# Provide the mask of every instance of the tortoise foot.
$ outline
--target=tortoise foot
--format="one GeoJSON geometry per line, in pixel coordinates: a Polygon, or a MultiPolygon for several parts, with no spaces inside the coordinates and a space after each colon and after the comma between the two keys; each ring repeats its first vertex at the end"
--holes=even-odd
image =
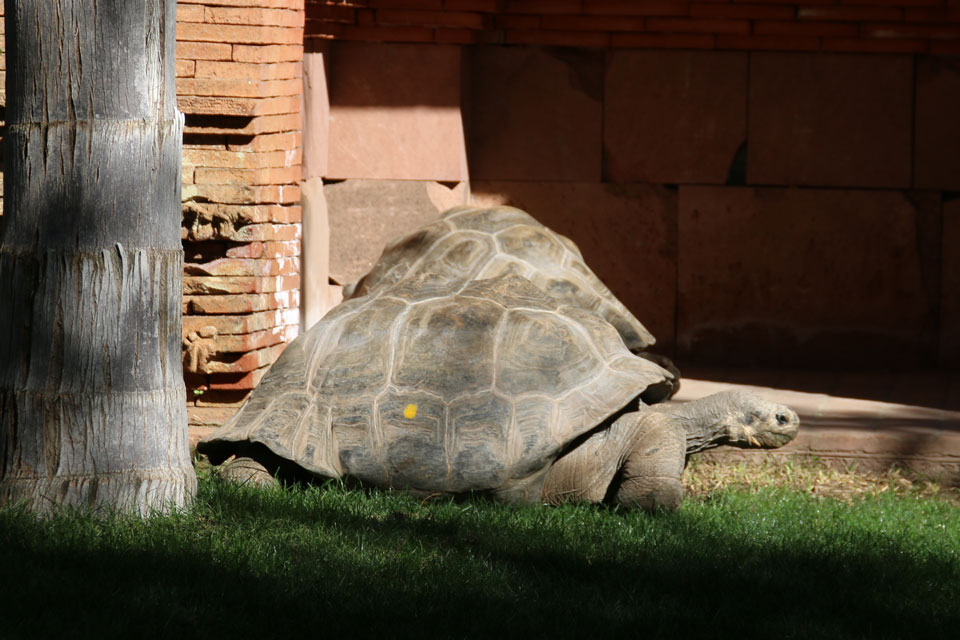
{"type": "Polygon", "coordinates": [[[219,467],[219,477],[226,481],[241,485],[247,485],[264,487],[276,485],[276,479],[264,466],[252,458],[244,457],[233,457],[219,467]]]}

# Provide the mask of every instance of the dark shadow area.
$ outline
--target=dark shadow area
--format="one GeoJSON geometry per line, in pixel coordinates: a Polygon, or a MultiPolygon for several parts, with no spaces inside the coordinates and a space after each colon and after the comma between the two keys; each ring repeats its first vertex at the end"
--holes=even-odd
{"type": "MultiPolygon", "coordinates": [[[[540,509],[533,518],[513,518],[514,509],[466,503],[455,516],[444,503],[426,508],[410,500],[388,509],[370,509],[334,489],[333,494],[294,492],[288,500],[208,482],[202,486],[196,516],[117,525],[108,527],[86,519],[39,524],[15,512],[0,513],[0,566],[5,567],[0,595],[5,637],[53,637],[69,621],[72,637],[120,637],[135,628],[153,637],[443,637],[592,637],[623,632],[629,637],[844,638],[948,637],[960,621],[960,612],[948,606],[957,597],[957,559],[918,554],[897,537],[860,532],[855,545],[823,540],[824,531],[812,531],[810,542],[795,536],[755,539],[749,530],[732,527],[723,532],[701,511],[657,515],[607,513],[603,527],[626,527],[633,533],[610,546],[585,522],[600,521],[594,508],[540,509]]],[[[825,534],[843,537],[842,527],[825,534]]]]}
{"type": "Polygon", "coordinates": [[[960,412],[960,372],[951,369],[921,368],[902,370],[878,368],[870,370],[842,370],[836,369],[747,367],[725,364],[696,364],[680,359],[678,363],[684,378],[736,384],[751,385],[810,393],[827,394],[833,396],[907,405],[960,412]]]}

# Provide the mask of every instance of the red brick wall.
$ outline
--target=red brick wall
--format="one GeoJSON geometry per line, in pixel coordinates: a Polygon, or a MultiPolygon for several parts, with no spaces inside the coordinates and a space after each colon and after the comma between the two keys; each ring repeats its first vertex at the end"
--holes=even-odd
{"type": "Polygon", "coordinates": [[[302,59],[304,14],[302,0],[181,0],[178,7],[177,81],[179,105],[186,118],[183,158],[183,244],[185,252],[184,364],[191,424],[220,424],[239,404],[298,331],[299,277],[302,59]]]}
{"type": "Polygon", "coordinates": [[[692,49],[860,52],[960,54],[960,4],[953,0],[761,0],[752,1],[606,0],[307,0],[307,36],[359,41],[452,43],[457,44],[514,44],[614,48],[669,48],[692,49]]]}

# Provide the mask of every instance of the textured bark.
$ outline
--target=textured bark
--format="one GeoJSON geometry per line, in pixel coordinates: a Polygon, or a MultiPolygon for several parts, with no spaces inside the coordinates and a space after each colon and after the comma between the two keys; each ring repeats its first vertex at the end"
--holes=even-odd
{"type": "Polygon", "coordinates": [[[115,508],[144,515],[184,505],[195,492],[196,480],[189,458],[180,348],[183,256],[179,240],[182,115],[176,110],[174,76],[175,0],[6,0],[8,129],[5,144],[6,217],[0,257],[0,504],[24,499],[38,512],[56,505],[115,508]]]}

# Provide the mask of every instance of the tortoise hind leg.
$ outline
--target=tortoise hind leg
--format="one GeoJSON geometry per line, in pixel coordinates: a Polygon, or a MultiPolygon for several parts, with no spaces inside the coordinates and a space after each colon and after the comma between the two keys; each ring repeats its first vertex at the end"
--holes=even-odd
{"type": "Polygon", "coordinates": [[[609,501],[627,508],[642,508],[649,511],[660,509],[671,510],[679,508],[683,495],[681,477],[685,465],[686,445],[685,432],[666,415],[651,412],[629,413],[621,417],[615,426],[633,433],[625,455],[623,463],[607,494],[609,501]]]}

